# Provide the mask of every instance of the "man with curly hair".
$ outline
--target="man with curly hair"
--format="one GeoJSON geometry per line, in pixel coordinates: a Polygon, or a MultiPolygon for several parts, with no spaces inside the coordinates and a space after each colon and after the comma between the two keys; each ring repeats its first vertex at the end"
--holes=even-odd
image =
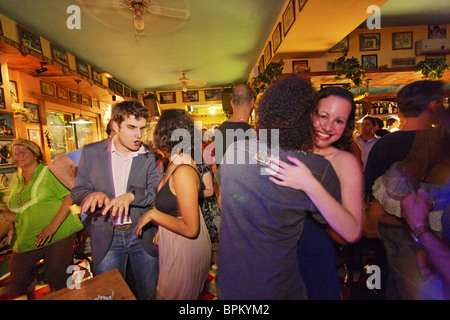
{"type": "Polygon", "coordinates": [[[256,129],[260,140],[252,139],[234,142],[228,149],[226,153],[233,152],[233,157],[225,156],[218,172],[217,179],[221,186],[222,223],[219,237],[218,264],[218,290],[220,298],[237,300],[306,299],[306,290],[299,271],[297,256],[297,246],[302,233],[306,216],[310,214],[317,219],[323,219],[312,202],[304,192],[280,186],[272,182],[267,175],[262,174],[268,161],[272,161],[274,156],[284,161],[289,157],[294,157],[302,161],[332,196],[338,199],[340,195],[340,185],[337,176],[330,163],[323,157],[312,153],[315,132],[312,118],[317,113],[313,96],[314,92],[310,82],[295,75],[287,77],[280,79],[267,89],[258,105],[256,129]]]}

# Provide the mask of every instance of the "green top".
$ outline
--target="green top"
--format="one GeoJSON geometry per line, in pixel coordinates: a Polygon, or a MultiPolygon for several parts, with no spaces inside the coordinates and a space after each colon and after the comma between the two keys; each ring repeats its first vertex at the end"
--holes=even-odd
{"type": "MultiPolygon", "coordinates": [[[[15,213],[16,220],[15,225],[16,237],[13,246],[13,251],[21,253],[40,248],[35,243],[37,234],[51,222],[58,212],[64,199],[70,192],[51,172],[46,165],[41,163],[36,167],[31,176],[30,182],[24,186],[24,179],[23,175],[19,176],[12,188],[12,192],[9,199],[8,204],[9,209],[15,213]]],[[[46,242],[44,246],[51,244],[81,230],[83,226],[79,218],[70,212],[52,237],[50,242],[46,242]]]]}

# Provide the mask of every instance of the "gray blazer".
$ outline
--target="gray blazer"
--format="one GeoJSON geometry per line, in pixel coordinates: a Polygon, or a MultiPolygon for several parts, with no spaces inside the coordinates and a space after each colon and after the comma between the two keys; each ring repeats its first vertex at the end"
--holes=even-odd
{"type": "MultiPolygon", "coordinates": [[[[114,189],[111,162],[111,147],[112,139],[109,139],[84,146],[77,171],[75,185],[71,192],[71,196],[74,203],[80,205],[85,197],[91,193],[99,191],[104,193],[111,199],[116,197],[114,189]]],[[[127,192],[134,190],[135,198],[129,207],[129,212],[134,228],[140,217],[148,210],[155,201],[157,187],[162,177],[162,171],[158,168],[155,155],[151,150],[134,158],[132,164],[127,185],[127,192]]],[[[89,213],[87,217],[83,222],[91,238],[91,246],[93,263],[98,264],[104,257],[111,245],[114,227],[113,222],[114,218],[108,215],[102,216],[100,207],[93,213],[89,213]]],[[[144,228],[140,241],[144,249],[152,256],[157,256],[158,252],[157,248],[153,243],[153,238],[157,230],[157,226],[150,224],[144,228]]]]}

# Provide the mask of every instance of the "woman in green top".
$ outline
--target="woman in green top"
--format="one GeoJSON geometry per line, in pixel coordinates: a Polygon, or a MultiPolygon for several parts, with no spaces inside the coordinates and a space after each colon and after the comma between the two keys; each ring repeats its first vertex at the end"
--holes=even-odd
{"type": "Polygon", "coordinates": [[[26,294],[33,299],[34,288],[33,283],[36,271],[36,263],[43,258],[47,277],[51,290],[58,290],[65,287],[69,276],[66,269],[72,264],[73,246],[76,234],[83,227],[78,216],[69,213],[72,203],[69,190],[61,184],[44,163],[42,153],[38,145],[28,140],[19,139],[11,145],[11,153],[14,164],[20,169],[20,173],[12,188],[12,192],[8,202],[8,207],[15,215],[15,235],[13,245],[13,251],[10,263],[12,294],[26,294]]]}

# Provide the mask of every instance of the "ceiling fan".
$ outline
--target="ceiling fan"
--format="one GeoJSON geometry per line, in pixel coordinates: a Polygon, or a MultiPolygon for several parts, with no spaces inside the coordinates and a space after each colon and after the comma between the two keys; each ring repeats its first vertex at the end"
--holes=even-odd
{"type": "Polygon", "coordinates": [[[182,90],[183,92],[187,92],[187,85],[189,81],[189,80],[190,79],[185,77],[186,73],[186,71],[181,71],[182,76],[179,80],[182,86],[182,90]]]}
{"type": "MultiPolygon", "coordinates": [[[[164,18],[172,20],[181,21],[187,20],[190,16],[188,0],[106,0],[98,0],[94,1],[88,0],[76,0],[93,16],[94,16],[100,20],[102,20],[101,14],[107,13],[107,9],[119,9],[128,15],[127,10],[131,12],[133,16],[133,25],[135,29],[135,33],[144,31],[145,26],[145,21],[144,16],[147,15],[154,17],[164,18]],[[103,7],[102,11],[96,10],[98,11],[92,10],[96,7],[103,7]]],[[[113,17],[109,17],[105,19],[116,19],[113,17]]]]}

